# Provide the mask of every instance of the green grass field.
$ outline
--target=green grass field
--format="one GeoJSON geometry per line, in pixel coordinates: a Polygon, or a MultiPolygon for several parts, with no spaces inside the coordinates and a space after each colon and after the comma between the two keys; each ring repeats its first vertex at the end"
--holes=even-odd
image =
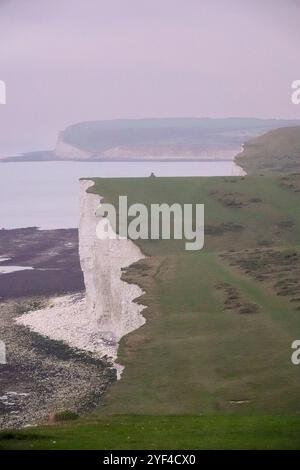
{"type": "Polygon", "coordinates": [[[205,248],[197,252],[186,252],[182,241],[138,241],[139,246],[148,257],[129,268],[123,278],[138,283],[146,293],[138,300],[146,305],[146,324],[120,341],[119,361],[126,366],[122,379],[113,385],[106,396],[102,407],[94,411],[91,417],[69,425],[30,430],[2,440],[0,446],[6,448],[102,448],[109,449],[164,448],[248,448],[300,448],[300,367],[291,364],[291,343],[300,337],[300,301],[298,297],[300,277],[300,216],[299,193],[295,188],[300,182],[300,177],[291,176],[284,180],[278,177],[216,178],[175,178],[97,179],[93,191],[103,196],[106,201],[117,205],[118,195],[127,195],[129,203],[205,203],[205,248]],[[276,286],[279,281],[288,287],[279,295],[276,286]],[[245,269],[235,261],[246,258],[249,268],[245,269]],[[250,313],[240,313],[250,308],[250,313]]]}
{"type": "Polygon", "coordinates": [[[71,425],[50,426],[46,428],[35,428],[20,432],[8,432],[0,434],[0,450],[27,450],[70,450],[74,449],[81,450],[149,450],[162,449],[166,450],[179,449],[268,449],[281,449],[286,450],[299,448],[300,436],[300,427],[299,418],[274,416],[274,417],[230,417],[216,416],[210,417],[188,416],[128,416],[124,415],[104,418],[71,425]]]}
{"type": "Polygon", "coordinates": [[[283,187],[279,178],[155,178],[139,179],[97,180],[94,190],[116,205],[118,194],[128,195],[128,203],[179,202],[205,203],[205,224],[214,227],[230,222],[243,226],[242,230],[225,232],[221,235],[207,235],[204,249],[197,252],[185,252],[182,241],[140,241],[139,245],[149,258],[129,270],[128,279],[139,284],[146,292],[141,301],[147,305],[145,326],[125,338],[121,343],[120,360],[125,366],[124,378],[110,389],[101,413],[166,414],[295,414],[300,410],[299,401],[300,385],[298,368],[290,363],[291,343],[300,333],[300,314],[287,298],[277,296],[269,286],[246,275],[230,266],[219,254],[230,250],[261,249],[261,242],[267,240],[276,249],[298,245],[300,238],[300,217],[299,194],[283,187]],[[245,302],[252,302],[258,305],[259,313],[252,315],[242,315],[234,311],[224,310],[224,295],[215,286],[225,282],[238,289],[245,302]],[[239,208],[228,205],[228,193],[243,205],[239,208]],[[291,227],[278,228],[279,223],[290,220],[291,227]],[[254,199],[261,202],[249,202],[254,199]]]}

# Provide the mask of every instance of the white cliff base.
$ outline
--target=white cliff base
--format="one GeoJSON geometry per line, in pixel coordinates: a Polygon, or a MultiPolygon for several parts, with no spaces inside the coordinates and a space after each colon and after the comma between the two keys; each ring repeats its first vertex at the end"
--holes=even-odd
{"type": "Polygon", "coordinates": [[[232,176],[246,176],[247,174],[245,170],[240,166],[238,165],[234,162],[233,161],[232,176]]]}
{"type": "MultiPolygon", "coordinates": [[[[81,265],[83,272],[86,291],[86,296],[74,295],[53,298],[46,309],[29,312],[19,317],[16,321],[36,332],[55,340],[63,341],[72,347],[87,351],[100,358],[106,356],[116,362],[119,340],[125,335],[143,325],[145,320],[141,313],[144,307],[134,302],[143,292],[138,286],[121,280],[122,270],[144,257],[140,250],[132,241],[120,238],[100,240],[96,237],[96,227],[100,219],[94,214],[100,203],[100,199],[97,195],[85,192],[94,182],[84,180],[80,182],[81,196],[81,203],[79,231],[79,248],[81,265]]],[[[119,378],[122,370],[122,366],[115,364],[119,378]]]]}

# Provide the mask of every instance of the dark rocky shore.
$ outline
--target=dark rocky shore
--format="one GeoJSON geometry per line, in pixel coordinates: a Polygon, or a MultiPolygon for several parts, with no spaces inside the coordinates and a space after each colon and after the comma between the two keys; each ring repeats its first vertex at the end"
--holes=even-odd
{"type": "Polygon", "coordinates": [[[76,229],[63,230],[39,231],[35,228],[0,231],[0,257],[11,258],[3,264],[8,265],[29,266],[36,269],[0,275],[0,339],[6,343],[7,364],[0,364],[0,428],[10,428],[47,422],[52,415],[58,412],[69,410],[82,414],[101,404],[103,394],[107,388],[116,378],[116,373],[109,362],[96,359],[86,353],[72,349],[63,343],[45,338],[15,323],[15,318],[26,311],[43,307],[49,296],[73,293],[82,294],[84,286],[78,255],[78,233],[76,229]]]}
{"type": "Polygon", "coordinates": [[[78,229],[44,230],[34,228],[30,228],[11,230],[0,230],[0,257],[12,259],[1,264],[16,266],[33,267],[33,270],[20,271],[0,276],[0,300],[29,296],[42,296],[60,295],[79,292],[84,290],[83,274],[80,267],[78,251],[78,229]]]}

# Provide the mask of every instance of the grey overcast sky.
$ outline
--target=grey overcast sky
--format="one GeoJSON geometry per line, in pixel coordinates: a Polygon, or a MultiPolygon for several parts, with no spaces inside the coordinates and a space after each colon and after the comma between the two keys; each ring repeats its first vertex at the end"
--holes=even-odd
{"type": "Polygon", "coordinates": [[[242,116],[300,118],[300,106],[291,104],[291,81],[300,78],[300,1],[296,0],[0,0],[0,80],[5,80],[7,87],[7,105],[0,105],[0,154],[53,147],[59,130],[72,123],[85,120],[123,118],[193,116],[207,116],[211,117],[242,116]]]}

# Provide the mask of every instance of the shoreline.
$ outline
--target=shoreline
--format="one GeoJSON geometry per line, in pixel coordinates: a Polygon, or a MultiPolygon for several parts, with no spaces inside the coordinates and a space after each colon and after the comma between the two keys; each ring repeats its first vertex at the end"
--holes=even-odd
{"type": "MultiPolygon", "coordinates": [[[[67,411],[84,415],[101,405],[103,395],[109,387],[116,379],[114,370],[106,359],[97,359],[88,354],[70,347],[59,341],[54,341],[33,332],[15,322],[20,316],[20,310],[24,309],[29,301],[36,302],[36,299],[25,298],[18,301],[8,301],[0,304],[0,312],[1,316],[0,329],[1,339],[6,343],[7,357],[7,364],[0,364],[0,429],[16,429],[43,424],[49,424],[56,413],[67,411]]],[[[38,299],[42,302],[46,299],[38,299]]]]}
{"type": "Polygon", "coordinates": [[[69,346],[86,351],[99,358],[105,357],[112,361],[117,371],[118,378],[120,378],[123,368],[117,361],[117,352],[121,338],[144,324],[146,320],[141,313],[145,307],[135,302],[143,293],[139,286],[128,283],[122,279],[122,270],[139,260],[145,258],[140,249],[132,241],[120,239],[112,240],[96,240],[96,225],[99,220],[95,215],[95,210],[99,205],[100,197],[86,191],[95,184],[92,180],[82,180],[80,184],[81,188],[81,219],[79,231],[79,247],[80,259],[86,290],[86,297],[78,300],[73,296],[65,296],[51,299],[47,308],[25,313],[18,319],[17,323],[27,327],[37,333],[55,340],[63,341],[69,346]]]}
{"type": "Polygon", "coordinates": [[[0,275],[0,339],[5,342],[7,363],[0,365],[0,429],[9,429],[38,424],[47,424],[50,415],[66,410],[70,410],[84,415],[101,405],[103,393],[116,379],[116,373],[110,362],[105,359],[93,358],[89,353],[72,348],[61,342],[44,337],[18,324],[15,320],[26,311],[44,308],[51,299],[67,295],[81,295],[84,287],[82,274],[79,263],[78,246],[78,229],[39,231],[33,228],[28,229],[0,230],[0,257],[5,264],[31,266],[35,269],[0,275]]]}
{"type": "Polygon", "coordinates": [[[138,163],[149,162],[153,163],[166,162],[174,163],[178,162],[185,163],[195,162],[202,163],[200,162],[209,163],[228,162],[232,162],[235,160],[235,156],[228,158],[197,158],[199,157],[191,158],[193,157],[183,158],[166,157],[158,158],[121,158],[83,159],[68,159],[56,158],[44,160],[25,159],[18,157],[10,157],[0,158],[0,163],[41,163],[47,163],[51,162],[55,163],[60,162],[73,162],[81,163],[85,162],[90,163],[92,162],[97,163],[111,163],[109,162],[116,163],[114,162],[121,163],[119,162],[128,163],[133,162],[138,163]]]}

